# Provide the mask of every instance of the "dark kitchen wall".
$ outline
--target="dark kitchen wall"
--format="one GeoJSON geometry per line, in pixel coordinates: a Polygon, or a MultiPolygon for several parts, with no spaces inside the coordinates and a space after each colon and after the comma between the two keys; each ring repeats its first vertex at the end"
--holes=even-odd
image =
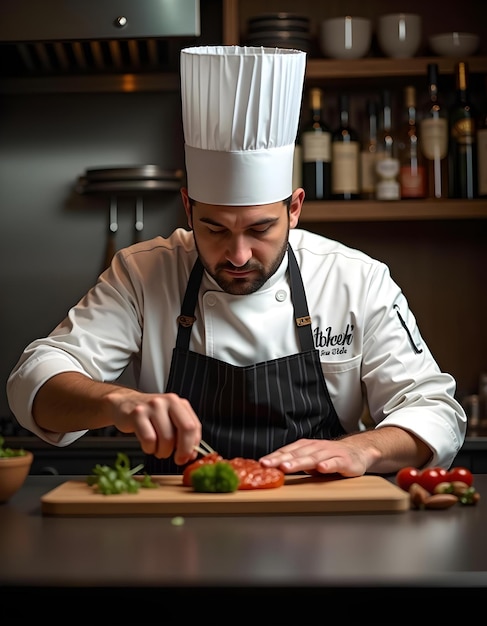
{"type": "MultiPolygon", "coordinates": [[[[220,0],[200,0],[201,36],[170,39],[159,41],[162,53],[160,73],[151,69],[148,83],[157,83],[157,88],[135,92],[110,92],[113,76],[99,82],[101,90],[70,94],[70,81],[53,81],[62,87],[52,92],[49,76],[36,75],[29,67],[19,70],[20,89],[3,89],[11,77],[16,78],[17,67],[7,65],[9,57],[1,55],[0,76],[8,79],[0,84],[0,429],[12,423],[5,388],[7,378],[25,346],[32,340],[49,333],[96,280],[104,264],[109,205],[109,199],[78,194],[75,189],[78,179],[87,168],[118,167],[154,164],[168,171],[184,168],[184,156],[179,85],[179,50],[184,46],[222,44],[224,2],[220,0]]],[[[177,226],[186,226],[179,191],[166,192],[144,196],[144,239],[168,234],[177,226]]],[[[124,197],[119,200],[119,230],[117,234],[117,249],[133,242],[135,198],[124,197]]],[[[130,372],[123,380],[130,383],[132,379],[130,372]]]]}
{"type": "MultiPolygon", "coordinates": [[[[8,374],[28,342],[50,331],[97,278],[104,261],[109,202],[108,198],[80,195],[75,190],[78,177],[89,167],[129,166],[141,164],[156,164],[167,170],[182,168],[184,164],[179,91],[159,93],[3,94],[0,98],[0,418],[10,416],[5,390],[8,374]]],[[[144,238],[167,234],[176,226],[185,224],[179,193],[166,191],[144,199],[144,238]]],[[[132,243],[134,224],[134,198],[122,198],[119,204],[118,248],[132,243]]]]}

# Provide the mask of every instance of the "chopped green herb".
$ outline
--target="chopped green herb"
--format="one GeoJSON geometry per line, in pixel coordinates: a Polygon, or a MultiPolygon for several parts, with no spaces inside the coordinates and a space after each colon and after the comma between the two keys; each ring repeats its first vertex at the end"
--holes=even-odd
{"type": "Polygon", "coordinates": [[[0,458],[8,458],[12,457],[25,456],[26,454],[25,450],[21,448],[17,449],[13,449],[8,447],[4,447],[5,439],[0,435],[0,458]]]}
{"type": "Polygon", "coordinates": [[[92,470],[92,474],[87,477],[86,482],[100,493],[105,495],[109,495],[125,493],[137,493],[140,488],[153,488],[158,486],[148,474],[144,474],[143,480],[138,480],[133,476],[142,469],[144,465],[140,464],[133,468],[130,467],[130,462],[128,456],[123,453],[118,453],[114,467],[97,464],[92,470]]]}

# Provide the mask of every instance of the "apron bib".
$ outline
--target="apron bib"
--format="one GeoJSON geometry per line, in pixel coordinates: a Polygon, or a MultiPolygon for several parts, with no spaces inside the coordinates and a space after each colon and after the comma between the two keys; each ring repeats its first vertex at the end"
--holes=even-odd
{"type": "MultiPolygon", "coordinates": [[[[300,438],[331,439],[345,434],[329,395],[318,354],[313,341],[311,325],[302,278],[292,249],[288,245],[290,287],[301,350],[296,354],[243,367],[236,366],[189,350],[189,344],[194,312],[204,268],[198,258],[192,270],[182,306],[177,339],[173,354],[166,392],[172,392],[188,399],[202,424],[202,437],[211,447],[225,458],[242,457],[256,459],[300,438]]],[[[185,466],[178,466],[170,459],[159,459],[147,454],[144,470],[151,474],[181,473],[185,466]]]]}

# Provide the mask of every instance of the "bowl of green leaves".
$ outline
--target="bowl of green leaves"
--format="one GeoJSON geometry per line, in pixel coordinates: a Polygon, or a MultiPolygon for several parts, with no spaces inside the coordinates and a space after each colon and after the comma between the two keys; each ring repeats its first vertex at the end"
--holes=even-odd
{"type": "Polygon", "coordinates": [[[4,438],[0,435],[0,504],[6,503],[23,485],[29,473],[33,460],[33,456],[32,452],[19,448],[11,448],[6,446],[4,438]]]}

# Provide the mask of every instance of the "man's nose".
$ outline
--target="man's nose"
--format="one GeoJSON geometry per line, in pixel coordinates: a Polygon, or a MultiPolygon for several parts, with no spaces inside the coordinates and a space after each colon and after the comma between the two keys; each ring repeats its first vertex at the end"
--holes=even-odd
{"type": "Polygon", "coordinates": [[[226,259],[236,267],[243,267],[252,256],[252,251],[250,245],[246,241],[246,237],[236,236],[231,239],[228,243],[226,255],[226,259]]]}

